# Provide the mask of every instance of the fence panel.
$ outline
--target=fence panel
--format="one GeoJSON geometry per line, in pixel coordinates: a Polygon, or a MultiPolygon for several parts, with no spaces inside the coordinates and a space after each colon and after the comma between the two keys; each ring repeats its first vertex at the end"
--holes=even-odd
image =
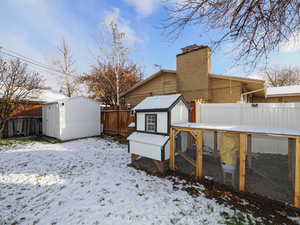
{"type": "Polygon", "coordinates": [[[42,118],[40,117],[19,117],[17,118],[13,118],[8,121],[4,130],[4,137],[6,138],[24,136],[22,137],[31,136],[38,136],[42,134],[42,118]]]}
{"type": "MultiPolygon", "coordinates": [[[[210,123],[223,123],[235,125],[253,125],[269,127],[281,127],[295,129],[300,129],[300,120],[298,115],[300,115],[300,103],[263,103],[253,104],[249,103],[245,104],[234,103],[224,104],[200,104],[198,103],[196,107],[197,122],[210,123]]],[[[284,138],[269,137],[267,138],[263,136],[253,136],[253,151],[255,152],[259,151],[265,153],[278,153],[285,154],[284,150],[288,144],[288,140],[284,138]]],[[[206,134],[204,137],[205,143],[210,143],[204,147],[213,148],[212,144],[213,134],[206,134]]],[[[218,144],[220,141],[220,135],[218,135],[218,144]]]]}
{"type": "Polygon", "coordinates": [[[103,128],[103,133],[111,135],[120,135],[126,137],[135,129],[127,126],[135,120],[133,115],[131,115],[130,110],[124,107],[119,106],[121,107],[103,107],[101,110],[101,116],[103,128]]]}

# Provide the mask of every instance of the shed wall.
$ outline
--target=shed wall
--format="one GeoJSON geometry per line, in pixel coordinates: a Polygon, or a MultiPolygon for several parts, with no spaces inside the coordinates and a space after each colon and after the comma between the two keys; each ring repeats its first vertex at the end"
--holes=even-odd
{"type": "Polygon", "coordinates": [[[141,156],[157,160],[161,160],[161,147],[156,145],[152,145],[139,142],[131,141],[130,142],[130,153],[133,154],[141,155],[141,156]]]}
{"type": "Polygon", "coordinates": [[[189,120],[189,112],[187,107],[183,102],[181,99],[172,109],[171,112],[171,124],[177,123],[188,122],[189,120]]]}
{"type": "Polygon", "coordinates": [[[166,112],[139,112],[136,114],[137,118],[137,126],[136,124],[137,131],[145,131],[145,114],[156,114],[157,116],[157,132],[160,133],[168,133],[168,113],[166,112]]]}
{"type": "Polygon", "coordinates": [[[100,124],[101,126],[100,117],[100,108],[99,104],[89,99],[83,98],[77,97],[79,98],[73,98],[65,102],[64,106],[60,106],[61,110],[60,121],[61,129],[60,127],[61,136],[61,140],[66,140],[94,136],[100,135],[100,124]]]}

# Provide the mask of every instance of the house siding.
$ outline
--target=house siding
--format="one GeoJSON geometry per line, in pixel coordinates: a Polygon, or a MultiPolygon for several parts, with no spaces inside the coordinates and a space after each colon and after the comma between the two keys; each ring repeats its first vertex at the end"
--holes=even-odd
{"type": "Polygon", "coordinates": [[[154,95],[160,95],[177,93],[178,91],[176,78],[176,74],[172,73],[163,72],[160,76],[154,79],[139,87],[133,91],[127,94],[126,95],[124,99],[125,105],[130,104],[131,108],[135,106],[145,98],[154,95]]]}
{"type": "Polygon", "coordinates": [[[209,102],[212,103],[234,103],[240,100],[242,92],[242,83],[238,81],[233,81],[229,80],[212,78],[210,81],[209,102]]]}

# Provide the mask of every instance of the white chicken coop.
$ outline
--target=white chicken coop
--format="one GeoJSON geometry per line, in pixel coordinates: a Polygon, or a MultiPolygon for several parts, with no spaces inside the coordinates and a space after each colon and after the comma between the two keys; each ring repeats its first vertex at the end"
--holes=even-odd
{"type": "Polygon", "coordinates": [[[101,115],[100,110],[100,104],[93,100],[85,97],[77,96],[79,97],[74,97],[62,99],[54,102],[50,102],[43,105],[43,110],[42,114],[43,122],[43,135],[56,138],[62,141],[70,140],[80,138],[87,137],[96,136],[101,134],[101,123],[100,119],[101,115]]]}
{"type": "Polygon", "coordinates": [[[166,95],[147,97],[133,109],[136,114],[136,131],[127,138],[129,141],[128,148],[130,153],[140,156],[160,161],[163,161],[169,159],[169,136],[170,126],[177,123],[188,122],[189,120],[189,109],[181,94],[174,94],[172,95],[166,95]]]}

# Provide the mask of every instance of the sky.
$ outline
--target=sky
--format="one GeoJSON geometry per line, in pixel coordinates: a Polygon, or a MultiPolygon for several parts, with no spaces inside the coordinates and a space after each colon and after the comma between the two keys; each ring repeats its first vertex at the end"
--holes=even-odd
{"type": "MultiPolygon", "coordinates": [[[[120,30],[126,34],[126,44],[132,49],[131,58],[134,62],[141,66],[146,77],[154,73],[159,69],[154,64],[160,65],[163,69],[176,69],[176,54],[180,53],[180,48],[193,44],[208,44],[209,38],[213,33],[204,34],[198,26],[188,27],[176,41],[171,41],[164,33],[160,26],[167,17],[167,12],[161,0],[1,0],[0,13],[0,47],[13,51],[47,65],[51,65],[51,61],[56,57],[57,46],[63,38],[67,40],[72,48],[73,56],[76,62],[76,68],[79,73],[89,72],[99,52],[99,43],[104,45],[100,40],[103,35],[107,34],[107,25],[112,21],[117,23],[120,30]]],[[[227,50],[227,45],[213,53],[212,64],[212,73],[255,77],[256,72],[242,66],[234,66],[234,54],[227,50]]],[[[295,40],[283,44],[278,51],[271,54],[269,63],[276,66],[291,65],[300,65],[300,43],[295,40]]],[[[30,65],[30,68],[38,71],[46,78],[46,84],[55,90],[59,89],[60,78],[58,74],[49,72],[30,65]]]]}

